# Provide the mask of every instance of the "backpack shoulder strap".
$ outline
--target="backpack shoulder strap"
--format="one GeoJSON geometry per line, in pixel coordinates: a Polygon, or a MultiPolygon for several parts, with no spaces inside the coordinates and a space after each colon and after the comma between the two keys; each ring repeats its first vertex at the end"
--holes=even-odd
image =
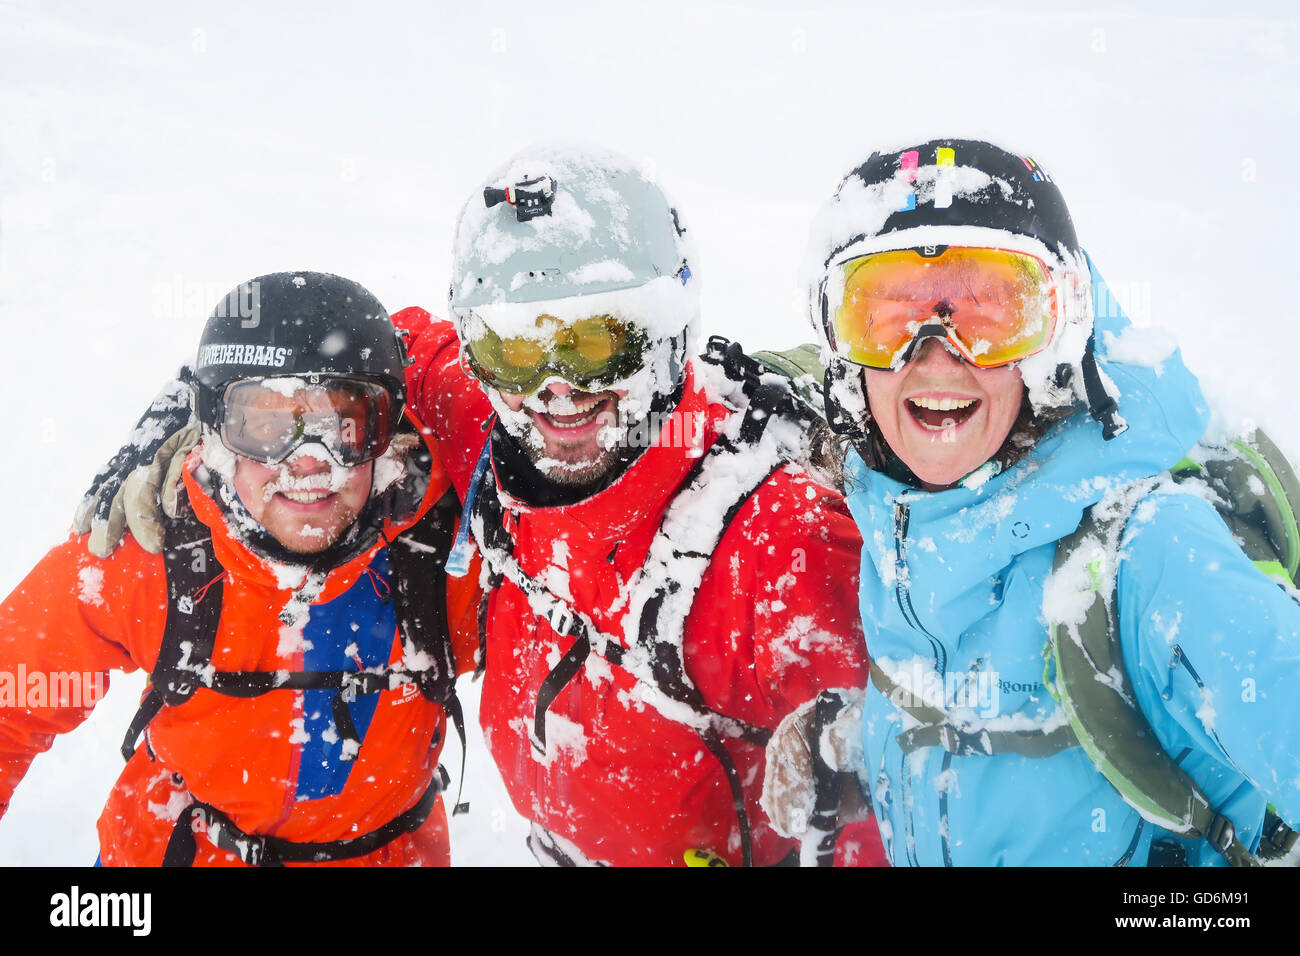
{"type": "MultiPolygon", "coordinates": [[[[683,653],[684,628],[698,592],[723,536],[742,507],[776,470],[789,463],[806,460],[810,430],[822,418],[794,389],[784,368],[774,376],[737,344],[713,335],[701,360],[720,369],[738,394],[731,396],[744,409],[735,436],[722,434],[694,466],[671,501],[654,536],[645,562],[629,585],[629,612],[625,620],[625,637],[629,646],[640,648],[651,663],[655,683],[671,697],[701,710],[709,710],[701,694],[686,675],[683,653]],[[794,428],[770,428],[775,421],[794,428]],[[720,497],[715,489],[726,489],[720,497]]],[[[752,728],[744,736],[766,738],[766,731],[755,735],[752,728]]]]}
{"type": "Polygon", "coordinates": [[[405,663],[425,698],[440,704],[452,722],[458,736],[462,756],[459,789],[452,816],[468,812],[469,806],[460,799],[463,790],[467,744],[463,709],[454,689],[458,671],[453,652],[446,606],[447,560],[453,545],[453,532],[461,508],[454,489],[449,488],[439,501],[413,526],[389,543],[388,553],[397,622],[402,638],[405,663]]]}
{"type": "MultiPolygon", "coordinates": [[[[1117,627],[1115,603],[1120,536],[1144,490],[1139,491],[1124,496],[1124,505],[1101,513],[1096,505],[1089,509],[1075,532],[1058,542],[1053,572],[1085,583],[1086,611],[1081,621],[1052,621],[1049,626],[1050,668],[1055,663],[1055,677],[1047,685],[1062,706],[1076,738],[1092,762],[1123,799],[1145,819],[1183,837],[1203,837],[1234,866],[1258,865],[1258,861],[1237,837],[1232,821],[1215,810],[1206,795],[1164,750],[1139,706],[1132,682],[1125,669],[1117,627]]],[[[1142,481],[1149,491],[1156,479],[1142,481]]]]}
{"type": "Polygon", "coordinates": [[[1185,459],[1171,471],[1176,481],[1198,479],[1208,485],[1220,499],[1217,509],[1246,554],[1261,571],[1281,584],[1293,586],[1300,566],[1300,531],[1297,527],[1296,508],[1300,506],[1300,482],[1286,457],[1263,431],[1256,430],[1221,447],[1198,446],[1194,451],[1198,460],[1185,459]]]}
{"type": "Polygon", "coordinates": [[[426,698],[440,702],[453,695],[457,671],[450,640],[445,597],[446,563],[460,506],[454,490],[449,490],[428,510],[418,523],[389,542],[388,553],[398,627],[403,639],[405,657],[408,662],[418,662],[419,668],[410,668],[416,673],[421,691],[426,698]]]}
{"type": "Polygon", "coordinates": [[[168,593],[168,604],[164,632],[147,693],[129,727],[120,750],[128,761],[142,732],[164,704],[177,705],[190,698],[209,669],[222,606],[223,570],[215,555],[210,530],[197,519],[187,503],[183,503],[180,516],[167,522],[164,537],[164,562],[168,593]]]}

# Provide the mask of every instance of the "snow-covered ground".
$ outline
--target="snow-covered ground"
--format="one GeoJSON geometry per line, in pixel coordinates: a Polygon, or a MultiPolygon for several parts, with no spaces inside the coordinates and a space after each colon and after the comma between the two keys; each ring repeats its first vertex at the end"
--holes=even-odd
{"type": "MultiPolygon", "coordinates": [[[[872,150],[954,133],[989,138],[1033,155],[1063,188],[1083,243],[1138,322],[1169,327],[1213,398],[1263,423],[1291,453],[1300,452],[1300,422],[1293,411],[1295,220],[1300,211],[1300,26],[1289,4],[1197,2],[1056,5],[1004,3],[988,8],[935,0],[920,15],[899,4],[734,3],[534,4],[305,3],[78,2],[0,1],[0,380],[9,384],[0,429],[0,589],[5,595],[63,533],[82,489],[168,374],[191,353],[204,317],[225,290],[258,273],[298,268],[337,272],[363,282],[389,306],[444,307],[454,216],[481,176],[527,142],[577,139],[609,145],[644,161],[673,192],[702,250],[705,326],[754,347],[786,346],[809,338],[798,281],[809,221],[843,174],[872,150]]],[[[0,826],[0,863],[87,863],[96,856],[94,821],[121,763],[116,751],[142,679],[120,679],[88,724],[37,761],[0,826]]],[[[456,863],[527,863],[522,826],[478,740],[471,738],[470,814],[452,823],[456,863]]]]}

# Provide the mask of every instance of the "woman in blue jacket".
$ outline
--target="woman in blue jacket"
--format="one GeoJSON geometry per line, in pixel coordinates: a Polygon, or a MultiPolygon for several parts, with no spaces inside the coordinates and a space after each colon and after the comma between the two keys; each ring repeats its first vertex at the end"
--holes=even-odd
{"type": "MultiPolygon", "coordinates": [[[[1211,503],[1162,476],[1201,440],[1209,418],[1200,390],[1173,347],[1129,324],[1079,245],[1060,191],[1037,162],[979,141],[935,140],[913,148],[873,155],[845,179],[814,225],[809,262],[814,318],[831,356],[826,393],[832,427],[852,440],[844,468],[849,505],[863,535],[861,607],[875,684],[862,702],[860,767],[894,865],[1093,865],[1227,862],[1205,839],[1178,838],[1127,804],[1077,743],[1043,666],[1048,621],[1073,622],[1082,585],[1052,571],[1058,540],[1076,530],[1089,507],[1130,507],[1109,592],[1131,692],[1163,748],[1206,794],[1210,816],[1246,848],[1257,850],[1268,802],[1292,825],[1300,815],[1300,606],[1247,559],[1211,503]],[[1003,747],[1012,735],[1056,744],[1003,747]]],[[[779,737],[768,759],[780,761],[779,737]]]]}

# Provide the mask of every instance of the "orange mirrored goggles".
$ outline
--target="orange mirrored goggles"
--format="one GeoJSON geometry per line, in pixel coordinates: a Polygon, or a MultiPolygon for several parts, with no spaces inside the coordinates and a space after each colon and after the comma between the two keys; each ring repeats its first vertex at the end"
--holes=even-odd
{"type": "Polygon", "coordinates": [[[914,344],[924,337],[944,337],[967,362],[982,369],[1001,366],[1035,355],[1050,342],[1057,323],[1060,306],[1056,282],[1047,263],[1033,255],[1001,249],[939,246],[872,253],[837,264],[823,286],[823,321],[836,354],[856,364],[878,369],[899,369],[911,356],[914,344]]]}

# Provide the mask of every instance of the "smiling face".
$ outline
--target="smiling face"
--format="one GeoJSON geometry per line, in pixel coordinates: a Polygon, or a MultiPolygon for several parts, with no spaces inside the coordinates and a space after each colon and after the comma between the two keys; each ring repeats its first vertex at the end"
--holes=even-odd
{"type": "Polygon", "coordinates": [[[952,354],[937,338],[922,341],[911,361],[895,372],[863,368],[864,382],[872,417],[886,443],[929,491],[949,487],[990,459],[1002,447],[1021,409],[1024,387],[1019,369],[1014,364],[991,369],[978,369],[952,354]]]}
{"type": "Polygon", "coordinates": [[[350,468],[331,463],[323,447],[316,445],[320,457],[311,454],[311,445],[303,445],[299,451],[278,465],[268,465],[237,455],[234,473],[235,490],[251,516],[288,550],[300,554],[315,554],[331,546],[355,520],[368,499],[373,475],[373,460],[350,468]]]}
{"type": "Polygon", "coordinates": [[[579,390],[561,381],[552,380],[536,396],[528,397],[499,392],[500,399],[510,411],[527,421],[528,430],[520,442],[532,463],[557,484],[578,486],[601,478],[617,461],[620,449],[617,443],[608,440],[618,420],[618,408],[624,393],[614,390],[591,393],[579,390]]]}

